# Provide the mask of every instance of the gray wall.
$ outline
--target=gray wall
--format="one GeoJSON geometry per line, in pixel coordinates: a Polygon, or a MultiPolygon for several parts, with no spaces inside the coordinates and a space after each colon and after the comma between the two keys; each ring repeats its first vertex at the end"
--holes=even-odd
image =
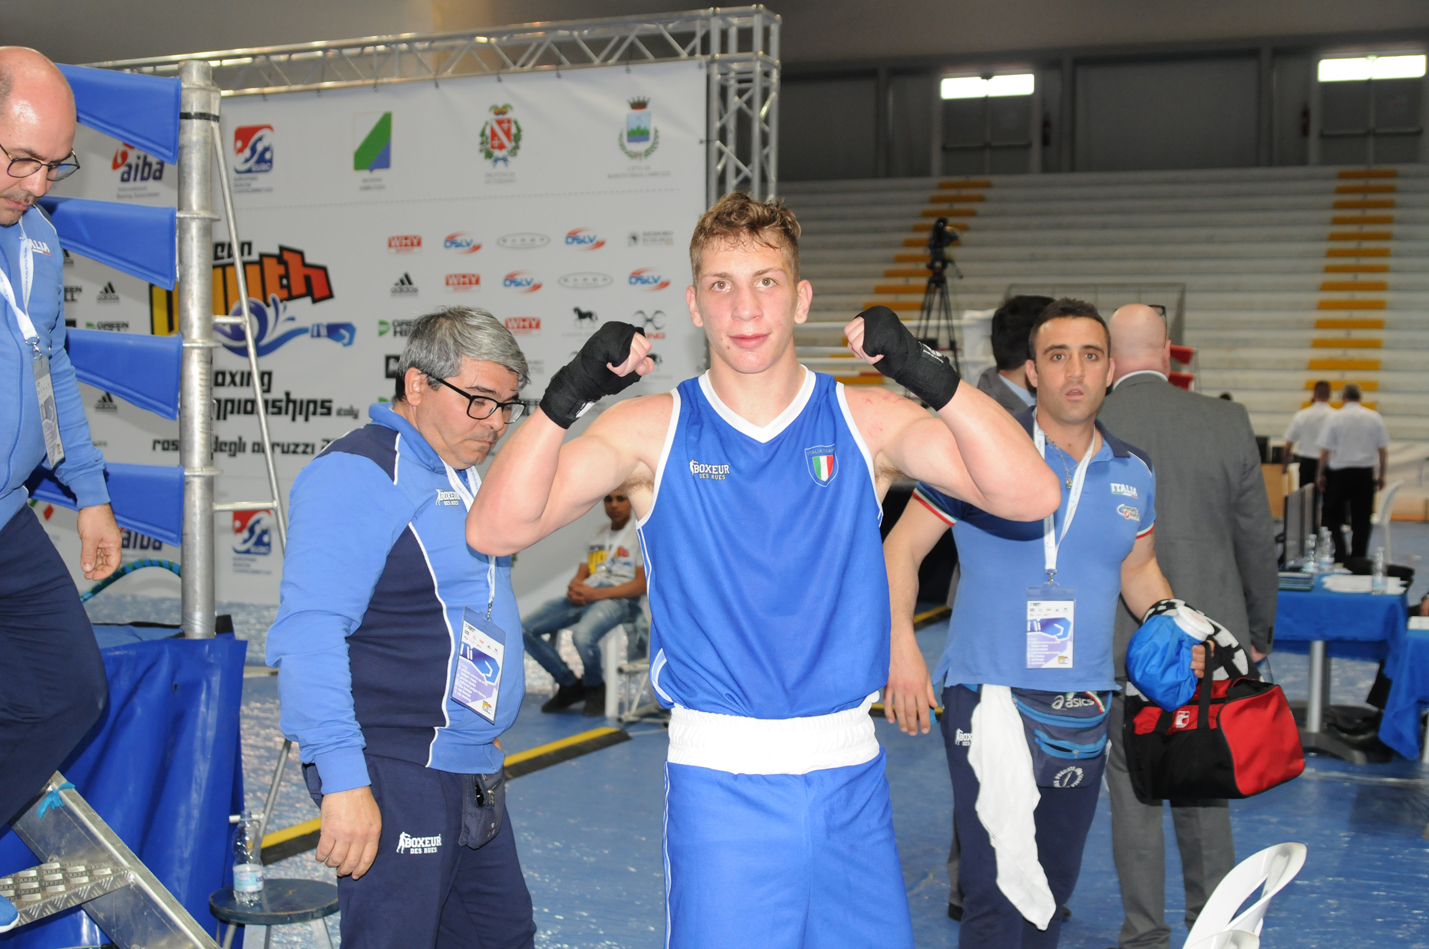
{"type": "Polygon", "coordinates": [[[876,175],[877,80],[871,77],[808,81],[787,81],[783,83],[780,107],[780,178],[790,180],[820,180],[844,178],[870,178],[876,175]]]}
{"type": "Polygon", "coordinates": [[[1075,168],[1080,171],[1107,171],[1233,167],[1257,165],[1257,58],[1237,58],[1088,65],[1078,67],[1076,82],[1075,168]]]}

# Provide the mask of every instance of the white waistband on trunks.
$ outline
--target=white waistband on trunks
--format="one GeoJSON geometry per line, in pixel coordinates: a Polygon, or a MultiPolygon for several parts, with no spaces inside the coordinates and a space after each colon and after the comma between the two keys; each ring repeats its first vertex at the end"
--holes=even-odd
{"type": "Polygon", "coordinates": [[[668,762],[703,767],[735,774],[799,774],[866,763],[877,756],[880,749],[869,710],[877,693],[873,693],[858,707],[826,715],[785,719],[762,719],[703,712],[675,706],[670,717],[668,762]]]}

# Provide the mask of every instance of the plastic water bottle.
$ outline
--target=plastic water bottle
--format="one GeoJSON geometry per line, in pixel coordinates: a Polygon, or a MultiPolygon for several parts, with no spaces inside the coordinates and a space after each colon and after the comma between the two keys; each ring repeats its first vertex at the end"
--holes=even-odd
{"type": "Polygon", "coordinates": [[[1321,527],[1319,534],[1319,543],[1317,557],[1318,571],[1322,573],[1332,573],[1334,566],[1334,549],[1329,528],[1321,527]]]}
{"type": "Polygon", "coordinates": [[[235,836],[233,866],[233,887],[236,899],[240,904],[254,905],[261,902],[264,884],[264,870],[261,860],[261,841],[259,837],[259,821],[250,811],[244,811],[239,820],[235,836]]]}
{"type": "Polygon", "coordinates": [[[1385,556],[1383,547],[1377,547],[1374,552],[1372,564],[1371,583],[1371,592],[1375,594],[1383,594],[1387,592],[1387,582],[1385,568],[1385,556]]]}
{"type": "Polygon", "coordinates": [[[1317,572],[1316,556],[1317,548],[1317,540],[1315,535],[1311,534],[1307,534],[1304,539],[1304,546],[1302,564],[1301,563],[1302,572],[1313,574],[1317,572]]]}

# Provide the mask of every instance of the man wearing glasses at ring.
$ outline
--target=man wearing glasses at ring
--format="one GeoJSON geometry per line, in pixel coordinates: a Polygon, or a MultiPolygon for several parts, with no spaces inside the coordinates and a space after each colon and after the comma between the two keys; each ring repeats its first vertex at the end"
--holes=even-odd
{"type": "MultiPolygon", "coordinates": [[[[0,404],[0,558],[0,836],[100,716],[108,699],[105,672],[92,629],[68,568],[27,503],[26,481],[39,464],[46,464],[77,498],[80,565],[87,580],[108,577],[120,563],[120,534],[108,502],[102,456],[92,443],[74,372],[66,354],[61,248],[54,227],[35,204],[55,182],[79,170],[72,148],[76,119],[74,99],[62,74],[41,53],[18,47],[0,47],[0,280],[0,376],[5,391],[0,404]]],[[[0,933],[14,927],[19,919],[14,905],[0,896],[0,933]]]]}
{"type": "Polygon", "coordinates": [[[481,555],[468,548],[463,525],[480,481],[476,469],[525,406],[515,396],[528,379],[528,365],[512,334],[490,314],[476,308],[446,308],[415,320],[400,363],[394,402],[369,407],[371,423],[334,441],[299,474],[290,495],[290,523],[277,618],[267,640],[267,662],[279,668],[282,731],[299,745],[307,786],[322,810],[317,859],[338,870],[343,947],[423,946],[516,949],[533,945],[535,925],[506,809],[500,734],[515,720],[525,691],[521,626],[510,578],[511,558],[481,555]]]}

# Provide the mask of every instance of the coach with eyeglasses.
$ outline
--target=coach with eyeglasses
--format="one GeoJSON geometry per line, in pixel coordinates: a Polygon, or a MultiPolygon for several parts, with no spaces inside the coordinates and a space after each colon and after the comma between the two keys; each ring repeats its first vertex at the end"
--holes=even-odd
{"type": "Polygon", "coordinates": [[[279,669],[282,731],[299,745],[307,787],[321,808],[322,826],[315,858],[338,870],[343,947],[429,946],[517,949],[534,945],[535,922],[505,808],[504,759],[498,737],[514,722],[525,691],[521,626],[510,578],[511,558],[482,555],[467,547],[464,521],[481,480],[476,470],[524,407],[516,395],[528,379],[528,365],[512,334],[488,312],[473,308],[446,308],[415,320],[401,360],[393,403],[370,406],[371,423],[333,442],[300,473],[290,494],[290,524],[277,619],[268,636],[267,662],[279,669]]]}
{"type": "MultiPolygon", "coordinates": [[[[0,335],[0,442],[6,452],[0,462],[0,836],[104,711],[107,695],[105,672],[90,624],[70,572],[29,506],[25,483],[38,466],[46,464],[77,499],[82,571],[86,579],[97,580],[110,576],[120,562],[120,534],[108,502],[103,458],[92,442],[74,372],[66,354],[61,247],[55,229],[36,203],[52,184],[79,169],[72,148],[76,122],[75,102],[65,78],[47,58],[30,49],[0,46],[0,167],[7,173],[0,176],[0,315],[6,331],[0,335]]],[[[0,933],[16,925],[18,912],[0,896],[0,933]]]]}

